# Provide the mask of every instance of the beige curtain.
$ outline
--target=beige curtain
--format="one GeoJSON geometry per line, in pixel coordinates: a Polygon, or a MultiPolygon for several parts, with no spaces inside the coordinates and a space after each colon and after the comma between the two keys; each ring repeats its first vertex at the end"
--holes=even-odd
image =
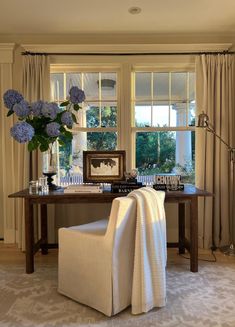
{"type": "MultiPolygon", "coordinates": [[[[27,55],[23,57],[23,79],[22,83],[23,93],[24,97],[30,102],[41,100],[50,101],[50,66],[49,57],[46,55],[27,55]]],[[[41,173],[41,155],[39,151],[35,151],[30,154],[30,159],[31,179],[37,179],[41,173]]]]}
{"type": "MultiPolygon", "coordinates": [[[[46,55],[24,55],[23,58],[23,75],[22,84],[23,94],[25,98],[31,103],[40,99],[41,100],[50,101],[50,66],[49,57],[46,55]]],[[[30,175],[30,179],[38,179],[39,176],[42,175],[42,154],[38,151],[33,151],[30,155],[30,162],[29,166],[30,175]]],[[[35,223],[35,227],[34,236],[36,240],[39,236],[40,232],[40,226],[38,220],[37,210],[34,208],[35,223]]],[[[22,240],[24,240],[24,222],[21,226],[22,236],[22,240]]],[[[24,243],[22,243],[20,248],[24,249],[24,243]]]]}
{"type": "Polygon", "coordinates": [[[10,135],[10,129],[17,120],[15,116],[6,117],[7,113],[7,110],[4,106],[2,96],[7,89],[13,88],[13,68],[11,63],[0,64],[0,92],[1,96],[0,101],[0,173],[0,218],[3,222],[4,229],[3,234],[5,243],[14,243],[20,241],[21,243],[21,237],[18,233],[17,227],[19,222],[22,223],[23,209],[23,202],[19,200],[8,199],[8,195],[26,187],[28,179],[28,154],[25,145],[17,143],[10,135]]]}
{"type": "MultiPolygon", "coordinates": [[[[231,240],[231,220],[235,218],[231,216],[231,207],[233,203],[231,198],[230,167],[229,153],[227,147],[216,137],[212,133],[206,132],[204,129],[196,128],[196,186],[207,190],[213,193],[214,197],[200,199],[199,206],[199,247],[210,248],[213,243],[217,246],[228,245],[231,240]]],[[[235,147],[234,138],[234,121],[235,117],[234,110],[235,86],[234,55],[225,54],[221,55],[200,55],[196,60],[196,91],[197,115],[204,111],[208,115],[216,133],[226,142],[231,146],[235,147]]]]}

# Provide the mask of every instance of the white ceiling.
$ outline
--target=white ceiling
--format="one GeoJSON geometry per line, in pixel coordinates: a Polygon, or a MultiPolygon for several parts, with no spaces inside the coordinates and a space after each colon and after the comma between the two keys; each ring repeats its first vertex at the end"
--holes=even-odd
{"type": "Polygon", "coordinates": [[[67,34],[90,33],[198,33],[235,33],[235,0],[36,0],[0,0],[0,34],[67,34]],[[142,8],[142,12],[137,15],[132,15],[128,13],[128,9],[133,6],[137,6],[142,8]]]}

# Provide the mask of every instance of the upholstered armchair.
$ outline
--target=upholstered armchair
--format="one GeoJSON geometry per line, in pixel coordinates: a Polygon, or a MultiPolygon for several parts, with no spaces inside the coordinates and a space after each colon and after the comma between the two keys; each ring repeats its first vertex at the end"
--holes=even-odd
{"type": "Polygon", "coordinates": [[[134,253],[136,214],[136,206],[135,199],[126,197],[121,197],[113,200],[109,220],[101,220],[88,224],[66,228],[59,229],[59,276],[58,291],[63,294],[79,302],[87,305],[109,316],[113,315],[121,311],[131,304],[134,253]]]}

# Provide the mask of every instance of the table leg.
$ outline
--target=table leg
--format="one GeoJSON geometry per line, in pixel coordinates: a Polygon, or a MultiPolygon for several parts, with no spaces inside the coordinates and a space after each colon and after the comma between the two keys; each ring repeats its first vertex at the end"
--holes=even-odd
{"type": "Polygon", "coordinates": [[[25,231],[26,255],[26,273],[29,274],[34,272],[34,230],[33,211],[33,206],[28,198],[25,198],[25,231]]]}
{"type": "Polygon", "coordinates": [[[191,200],[190,205],[190,270],[193,272],[198,272],[198,198],[194,196],[191,200]]]}
{"type": "Polygon", "coordinates": [[[48,250],[47,246],[48,240],[47,220],[47,205],[45,204],[41,204],[41,241],[42,239],[41,248],[41,253],[44,255],[48,254],[48,250]]]}
{"type": "Polygon", "coordinates": [[[185,252],[184,239],[185,241],[185,203],[179,203],[178,206],[178,240],[179,244],[178,246],[179,250],[179,254],[184,254],[185,252]]]}

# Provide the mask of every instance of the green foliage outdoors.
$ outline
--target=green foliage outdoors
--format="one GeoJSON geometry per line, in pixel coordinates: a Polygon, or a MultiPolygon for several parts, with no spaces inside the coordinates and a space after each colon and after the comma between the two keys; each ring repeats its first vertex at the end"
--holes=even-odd
{"type": "MultiPolygon", "coordinates": [[[[184,182],[194,183],[194,154],[195,150],[194,145],[194,140],[195,136],[192,132],[192,153],[193,157],[191,162],[187,163],[185,167],[183,167],[176,165],[175,158],[175,148],[176,144],[174,131],[161,131],[159,132],[138,132],[136,135],[136,166],[140,175],[153,175],[159,173],[170,173],[173,171],[182,175],[184,182]]],[[[87,132],[87,150],[115,150],[117,146],[117,134],[114,132],[87,132]]],[[[108,106],[102,107],[101,116],[101,127],[115,127],[117,120],[117,112],[116,107],[108,106]]],[[[71,142],[67,142],[65,146],[60,147],[60,166],[68,172],[71,166],[71,151],[72,149],[71,142]]],[[[91,107],[87,112],[87,127],[92,128],[99,126],[99,107],[91,107]]]]}
{"type": "Polygon", "coordinates": [[[140,174],[145,175],[150,175],[155,174],[161,172],[170,173],[175,165],[175,141],[174,132],[164,131],[162,132],[150,132],[152,133],[141,132],[137,133],[136,142],[136,166],[138,169],[140,174]]]}

